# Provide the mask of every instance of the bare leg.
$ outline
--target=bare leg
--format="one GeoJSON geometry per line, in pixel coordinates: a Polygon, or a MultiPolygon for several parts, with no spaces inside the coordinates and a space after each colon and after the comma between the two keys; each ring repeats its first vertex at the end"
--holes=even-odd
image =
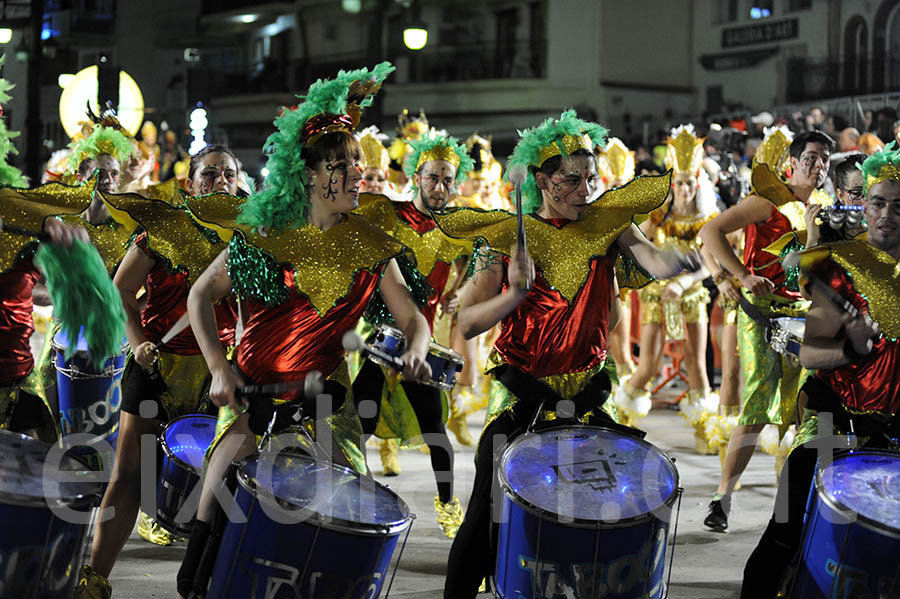
{"type": "Polygon", "coordinates": [[[229,465],[232,461],[246,456],[256,451],[256,438],[249,426],[249,418],[247,414],[243,414],[228,430],[219,441],[210,458],[204,474],[202,491],[199,505],[197,519],[204,522],[210,522],[215,512],[215,506],[216,498],[213,492],[221,482],[229,465]]]}
{"type": "Polygon", "coordinates": [[[140,482],[141,466],[146,462],[146,467],[153,467],[152,462],[155,458],[155,443],[152,456],[142,456],[140,452],[140,441],[143,434],[156,436],[161,422],[148,419],[126,412],[120,412],[119,433],[116,450],[116,456],[110,482],[102,499],[99,519],[93,541],[90,565],[93,570],[107,579],[121,550],[131,533],[137,516],[140,500],[140,482]],[[108,514],[112,514],[112,518],[106,519],[108,514]]]}
{"type": "Polygon", "coordinates": [[[620,376],[628,375],[634,372],[636,367],[631,352],[631,345],[630,341],[631,331],[631,318],[630,297],[627,297],[622,303],[621,312],[622,316],[616,327],[609,332],[609,347],[618,368],[620,376]]]}
{"type": "Polygon", "coordinates": [[[656,322],[642,326],[641,333],[641,359],[634,374],[626,385],[632,390],[640,390],[647,384],[656,373],[662,349],[662,326],[656,322]]]}
{"type": "Polygon", "coordinates": [[[747,466],[755,450],[757,439],[765,424],[756,424],[754,425],[739,425],[734,429],[728,447],[718,489],[716,494],[726,496],[731,494],[737,481],[747,466]]]}
{"type": "Polygon", "coordinates": [[[707,377],[706,362],[706,344],[708,333],[708,329],[706,321],[696,323],[685,323],[684,362],[688,377],[688,385],[690,389],[700,392],[704,395],[709,391],[710,385],[707,377]]]}
{"type": "Polygon", "coordinates": [[[720,407],[727,411],[740,405],[740,364],[737,349],[737,328],[735,324],[722,326],[721,343],[721,350],[722,380],[719,393],[720,399],[720,407]]]}

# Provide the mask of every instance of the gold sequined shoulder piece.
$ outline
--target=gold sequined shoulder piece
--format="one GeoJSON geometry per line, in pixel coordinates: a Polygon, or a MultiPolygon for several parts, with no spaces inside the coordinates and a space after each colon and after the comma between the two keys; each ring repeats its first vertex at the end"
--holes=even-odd
{"type": "Polygon", "coordinates": [[[220,228],[232,230],[239,229],[247,233],[251,228],[244,225],[238,225],[236,221],[240,213],[239,207],[246,200],[224,193],[218,193],[195,197],[187,194],[183,194],[184,201],[188,204],[189,210],[199,220],[216,225],[220,228]]]}
{"type": "Polygon", "coordinates": [[[439,226],[421,234],[398,216],[394,204],[384,196],[366,194],[361,196],[359,208],[354,212],[361,215],[409,248],[414,253],[416,268],[427,277],[438,263],[452,264],[459,258],[472,256],[474,243],[471,239],[455,238],[447,235],[439,226]]]}
{"type": "MultiPolygon", "coordinates": [[[[570,303],[589,276],[592,257],[606,255],[611,245],[632,223],[635,213],[649,213],[664,202],[669,190],[670,173],[662,176],[640,177],[621,187],[608,191],[586,209],[583,220],[569,222],[561,229],[530,214],[524,221],[529,251],[543,278],[570,303]]],[[[480,236],[496,251],[507,254],[515,241],[516,221],[515,216],[499,211],[486,212],[475,210],[461,209],[449,215],[448,221],[442,216],[437,217],[440,226],[453,236],[480,236]]]]}
{"type": "Polygon", "coordinates": [[[69,225],[84,227],[91,241],[97,248],[106,265],[107,271],[111,273],[123,258],[128,248],[133,233],[127,227],[113,220],[95,226],[78,215],[68,215],[61,218],[69,225]]]}
{"type": "Polygon", "coordinates": [[[401,243],[358,214],[350,214],[345,222],[323,231],[310,223],[297,228],[290,228],[278,234],[267,237],[255,234],[248,237],[248,242],[267,253],[279,264],[290,264],[294,270],[297,290],[307,296],[319,314],[323,315],[349,292],[356,274],[360,270],[372,271],[384,262],[405,252],[401,243]]]}
{"type": "MultiPolygon", "coordinates": [[[[56,182],[50,183],[32,189],[0,188],[0,216],[4,225],[31,232],[40,233],[47,218],[68,215],[79,214],[89,207],[93,193],[96,179],[92,179],[83,185],[71,186],[56,182]]],[[[0,232],[0,272],[7,270],[12,266],[23,247],[38,239],[31,236],[0,232]]]]}
{"type": "Polygon", "coordinates": [[[214,231],[202,226],[192,215],[185,205],[177,207],[160,200],[149,200],[137,194],[103,194],[104,199],[111,208],[110,213],[114,220],[124,225],[129,232],[134,232],[139,226],[146,231],[150,248],[169,262],[169,267],[175,270],[185,270],[191,285],[226,246],[228,239],[223,239],[214,231]]]}
{"type": "Polygon", "coordinates": [[[759,163],[753,169],[751,175],[751,184],[752,192],[761,197],[769,201],[778,207],[793,201],[797,201],[796,197],[784,181],[781,180],[771,169],[767,164],[759,163]]]}
{"type": "Polygon", "coordinates": [[[173,206],[177,206],[181,205],[183,192],[180,186],[178,179],[173,178],[165,182],[147,187],[145,191],[141,194],[150,199],[154,199],[163,201],[173,206]]]}
{"type": "Polygon", "coordinates": [[[883,334],[892,339],[900,339],[900,311],[896,308],[900,300],[900,279],[895,274],[898,262],[889,254],[864,241],[853,240],[828,244],[832,259],[852,278],[854,287],[867,301],[870,315],[878,324],[883,334]]]}

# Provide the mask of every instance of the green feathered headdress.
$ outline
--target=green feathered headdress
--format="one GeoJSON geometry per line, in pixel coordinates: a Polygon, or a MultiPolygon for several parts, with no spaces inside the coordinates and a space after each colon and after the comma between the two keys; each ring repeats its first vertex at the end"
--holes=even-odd
{"type": "Polygon", "coordinates": [[[581,148],[593,153],[594,146],[605,148],[607,129],[598,124],[578,119],[574,110],[570,109],[562,113],[558,119],[549,118],[535,128],[519,131],[520,139],[508,161],[507,170],[507,178],[512,166],[519,165],[527,169],[527,177],[522,185],[523,201],[523,212],[529,213],[538,211],[542,204],[542,195],[537,187],[534,172],[539,167],[550,157],[560,155],[568,156],[581,148]]]}
{"type": "Polygon", "coordinates": [[[321,79],[312,84],[305,96],[297,96],[301,101],[300,105],[292,109],[286,107],[274,121],[277,131],[269,136],[264,145],[264,151],[268,156],[266,166],[268,174],[261,190],[251,195],[240,208],[239,222],[254,227],[267,227],[276,230],[305,223],[309,202],[306,189],[308,184],[304,175],[305,162],[300,155],[306,143],[314,143],[319,136],[330,131],[343,129],[351,132],[358,125],[361,109],[371,104],[381,83],[396,67],[385,61],[371,69],[341,70],[333,80],[321,79]]]}
{"type": "Polygon", "coordinates": [[[873,185],[885,181],[900,181],[900,150],[896,141],[893,141],[888,144],[880,151],[875,153],[868,158],[858,167],[863,172],[863,183],[864,193],[868,193],[868,191],[873,185]]]}
{"type": "Polygon", "coordinates": [[[94,246],[76,239],[70,247],[66,248],[50,243],[42,243],[35,257],[35,262],[44,273],[54,309],[54,317],[59,319],[68,341],[66,359],[76,350],[80,329],[86,341],[91,361],[96,366],[102,366],[109,357],[118,354],[121,350],[125,334],[125,313],[120,294],[114,286],[102,257],[94,246]]]}
{"type": "MultiPolygon", "coordinates": [[[[432,130],[415,139],[410,139],[408,142],[411,148],[409,160],[406,161],[405,172],[411,183],[414,175],[422,165],[427,162],[441,160],[448,162],[457,168],[455,180],[457,184],[461,183],[474,166],[474,161],[468,154],[467,148],[459,142],[457,138],[432,130]]],[[[413,182],[410,189],[414,195],[417,191],[416,186],[413,182]]]]}
{"type": "Polygon", "coordinates": [[[135,151],[134,141],[115,128],[95,125],[91,134],[87,137],[77,140],[70,145],[71,153],[68,159],[68,168],[70,173],[74,173],[84,159],[97,157],[101,154],[109,154],[123,164],[135,151]]]}

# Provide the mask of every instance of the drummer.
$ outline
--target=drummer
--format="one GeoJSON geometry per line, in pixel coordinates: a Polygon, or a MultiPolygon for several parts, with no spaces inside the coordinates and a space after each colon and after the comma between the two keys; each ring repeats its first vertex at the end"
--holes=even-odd
{"type": "MultiPolygon", "coordinates": [[[[362,215],[414,251],[418,268],[434,291],[423,310],[431,331],[439,304],[445,314],[454,314],[457,304],[456,287],[446,288],[451,269],[455,269],[460,281],[473,248],[473,243],[452,240],[442,233],[431,215],[432,211],[441,211],[446,207],[459,183],[464,180],[473,163],[465,148],[455,138],[432,131],[410,141],[411,151],[407,165],[414,195],[412,201],[394,202],[383,196],[365,195],[360,198],[360,206],[355,212],[362,215]]],[[[370,361],[365,361],[353,384],[356,405],[365,399],[371,400],[379,409],[361,419],[366,435],[374,434],[378,424],[383,387],[387,384],[394,425],[378,427],[380,436],[395,435],[405,442],[418,429],[429,449],[438,492],[434,502],[438,522],[446,536],[454,538],[462,519],[462,508],[458,498],[453,495],[453,452],[442,418],[443,409],[441,391],[436,387],[410,381],[400,381],[397,377],[370,361]],[[417,426],[410,427],[409,419],[416,421],[417,426]]],[[[397,443],[391,443],[392,455],[382,450],[385,471],[391,468],[397,471],[397,443]]]]}
{"type": "MultiPolygon", "coordinates": [[[[186,597],[195,586],[194,575],[210,534],[210,524],[216,505],[215,493],[230,462],[256,451],[256,435],[264,432],[277,406],[303,406],[305,415],[328,421],[339,450],[332,449],[333,460],[367,471],[360,441],[363,432],[351,400],[345,402],[350,385],[342,344],[343,333],[353,328],[370,302],[382,301],[408,339],[403,376],[413,380],[429,377],[430,369],[425,361],[429,338],[428,324],[408,292],[399,263],[410,265],[403,246],[361,216],[349,213],[356,208],[361,177],[359,143],[353,135],[362,106],[369,104],[384,77],[394,69],[388,62],[369,69],[340,72],[334,81],[320,80],[311,86],[301,105],[293,110],[285,109],[275,121],[277,131],[267,139],[269,173],[266,187],[242,204],[239,221],[253,232],[236,233],[228,247],[196,282],[189,300],[190,319],[212,374],[210,397],[219,407],[219,437],[208,454],[199,509],[177,581],[179,596],[186,597]],[[243,403],[234,392],[248,381],[261,384],[301,380],[316,370],[326,377],[325,392],[332,398],[332,412],[320,415],[299,391],[243,403]],[[245,329],[232,366],[217,339],[213,301],[233,291],[240,296],[245,329]],[[344,109],[333,114],[336,103],[344,109]]],[[[280,408],[272,431],[277,432],[294,422],[291,414],[280,408]]]]}
{"type": "MultiPolygon", "coordinates": [[[[132,351],[123,376],[119,433],[113,471],[100,508],[114,508],[113,517],[100,520],[94,537],[90,563],[83,568],[76,596],[85,598],[108,597],[111,592],[107,579],[118,555],[134,527],[140,501],[140,439],[145,435],[156,435],[163,424],[180,415],[195,412],[200,397],[209,380],[209,374],[193,334],[182,316],[186,314],[190,285],[188,273],[173,267],[181,262],[169,252],[179,249],[201,255],[199,244],[210,244],[190,219],[184,218],[178,227],[174,221],[166,224],[165,234],[178,237],[178,247],[151,240],[156,228],[140,234],[123,259],[113,281],[121,293],[127,314],[126,333],[132,351]],[[137,296],[142,287],[146,290],[147,304],[141,311],[137,296]],[[162,339],[171,335],[164,345],[162,339]]],[[[208,146],[191,157],[188,181],[189,192],[199,195],[217,192],[235,194],[237,190],[237,161],[225,146],[208,146]]],[[[236,316],[232,304],[223,302],[217,307],[219,328],[215,336],[220,346],[233,345],[236,316]]],[[[142,207],[158,206],[139,196],[134,196],[142,207]]],[[[125,206],[127,198],[115,199],[125,206]]]]}
{"type": "Polygon", "coordinates": [[[812,298],[799,359],[805,368],[819,370],[803,387],[809,398],[796,439],[779,484],[774,515],[746,565],[741,597],[757,599],[775,597],[787,565],[800,544],[805,508],[820,449],[836,448],[834,435],[854,433],[859,446],[882,447],[900,435],[900,328],[895,307],[900,299],[900,283],[897,264],[900,257],[900,153],[895,142],[865,160],[862,167],[868,239],[825,243],[798,255],[812,298]],[[859,313],[854,315],[840,305],[848,301],[859,313]],[[819,425],[833,421],[834,432],[819,425]]]}
{"type": "Polygon", "coordinates": [[[661,252],[643,237],[631,217],[651,211],[663,203],[669,191],[670,175],[640,178],[595,200],[597,180],[595,146],[604,144],[607,130],[595,123],[581,121],[571,110],[523,133],[510,159],[510,166],[528,169],[523,188],[528,251],[516,250],[517,219],[508,213],[459,210],[437,220],[446,233],[456,236],[482,236],[492,251],[480,260],[472,285],[461,294],[458,322],[463,335],[472,338],[500,322],[500,333],[488,362],[488,371],[493,377],[487,422],[476,453],[476,475],[466,514],[450,552],[444,597],[456,599],[476,597],[481,582],[492,572],[494,559],[491,543],[491,495],[503,444],[524,431],[539,413],[550,418],[573,412],[579,421],[617,426],[605,411],[612,409],[606,359],[608,331],[615,324],[611,309],[618,291],[613,265],[619,256],[660,278],[672,277],[689,264],[695,271],[699,263],[675,251],[661,252]]]}

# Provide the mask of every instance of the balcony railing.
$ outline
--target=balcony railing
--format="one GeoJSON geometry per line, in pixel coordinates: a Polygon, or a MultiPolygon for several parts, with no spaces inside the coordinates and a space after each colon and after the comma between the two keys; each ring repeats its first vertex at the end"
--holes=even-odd
{"type": "Polygon", "coordinates": [[[786,64],[786,99],[789,103],[845,96],[856,96],[889,91],[900,90],[900,56],[893,56],[889,54],[882,60],[861,59],[854,61],[844,61],[801,58],[788,60],[786,64]]]}

